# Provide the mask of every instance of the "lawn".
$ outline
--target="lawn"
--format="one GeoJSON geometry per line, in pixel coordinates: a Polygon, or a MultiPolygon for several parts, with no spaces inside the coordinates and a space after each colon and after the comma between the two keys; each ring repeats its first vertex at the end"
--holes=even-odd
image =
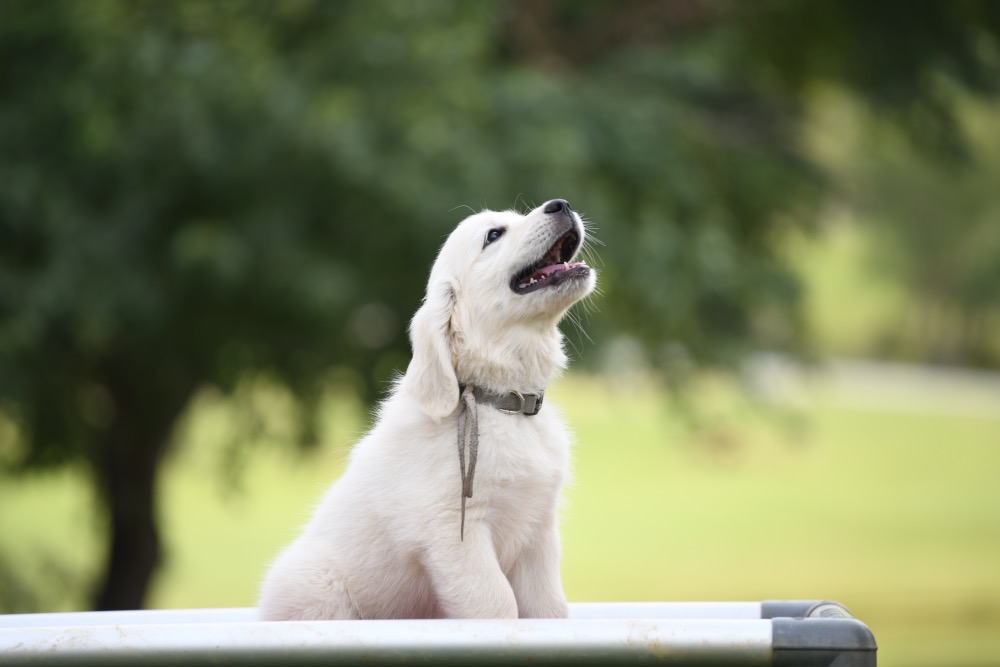
{"type": "MultiPolygon", "coordinates": [[[[705,382],[696,389],[701,427],[693,432],[662,390],[640,379],[624,383],[571,374],[551,389],[551,402],[560,404],[577,435],[574,478],[563,509],[563,577],[570,600],[747,600],[785,598],[827,598],[841,601],[871,626],[880,644],[880,665],[993,665],[1000,654],[1000,396],[986,386],[974,412],[932,408],[905,395],[880,396],[878,387],[821,381],[799,396],[794,408],[756,405],[720,382],[705,382]]],[[[303,456],[262,439],[242,463],[242,473],[228,482],[219,470],[236,464],[218,443],[228,441],[233,414],[225,403],[206,397],[182,431],[180,445],[166,472],[161,515],[170,552],[149,603],[155,607],[252,606],[259,579],[268,562],[305,521],[321,490],[341,471],[350,442],[365,428],[365,414],[351,403],[334,402],[324,447],[303,456]]],[[[59,576],[93,567],[96,557],[95,521],[79,478],[65,475],[4,481],[0,491],[0,520],[8,566],[33,577],[59,576]]],[[[281,407],[272,420],[280,431],[281,407]]]]}

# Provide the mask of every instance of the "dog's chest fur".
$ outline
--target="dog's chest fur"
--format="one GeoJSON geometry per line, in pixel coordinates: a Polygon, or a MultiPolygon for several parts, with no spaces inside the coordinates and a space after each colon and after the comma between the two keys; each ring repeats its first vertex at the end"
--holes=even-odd
{"type": "Polygon", "coordinates": [[[473,497],[469,501],[469,515],[480,519],[490,526],[498,559],[505,570],[509,568],[525,543],[531,540],[543,521],[555,511],[560,489],[567,478],[570,444],[558,417],[549,405],[540,414],[532,417],[504,414],[491,408],[480,408],[480,442],[473,497]]]}

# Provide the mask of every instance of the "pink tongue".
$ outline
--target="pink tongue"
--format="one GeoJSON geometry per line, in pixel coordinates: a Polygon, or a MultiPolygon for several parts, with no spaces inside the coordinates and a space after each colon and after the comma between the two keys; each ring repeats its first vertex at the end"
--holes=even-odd
{"type": "Polygon", "coordinates": [[[556,264],[540,268],[536,273],[531,276],[531,279],[537,281],[549,276],[557,272],[574,268],[583,265],[583,263],[575,263],[571,264],[556,264]]]}

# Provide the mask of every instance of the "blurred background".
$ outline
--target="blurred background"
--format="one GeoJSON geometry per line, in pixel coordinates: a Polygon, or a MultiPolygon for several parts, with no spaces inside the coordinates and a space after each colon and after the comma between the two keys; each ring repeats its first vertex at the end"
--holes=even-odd
{"type": "Polygon", "coordinates": [[[563,196],[592,223],[600,290],[564,327],[574,366],[551,390],[577,435],[575,477],[563,509],[563,577],[571,601],[836,598],[873,627],[883,665],[993,665],[1000,655],[1000,301],[1000,4],[990,2],[641,0],[365,1],[0,0],[0,612],[252,605],[266,564],[292,538],[370,420],[370,408],[410,358],[406,332],[437,248],[458,220],[481,208],[525,210],[563,196]]]}

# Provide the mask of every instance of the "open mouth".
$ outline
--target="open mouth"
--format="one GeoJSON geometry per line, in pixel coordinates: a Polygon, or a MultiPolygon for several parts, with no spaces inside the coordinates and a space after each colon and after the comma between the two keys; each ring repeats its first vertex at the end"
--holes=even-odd
{"type": "Polygon", "coordinates": [[[517,294],[525,294],[572,279],[589,275],[590,269],[585,262],[569,263],[580,246],[580,237],[574,229],[570,229],[559,238],[541,259],[522,270],[512,278],[511,289],[517,294]]]}

